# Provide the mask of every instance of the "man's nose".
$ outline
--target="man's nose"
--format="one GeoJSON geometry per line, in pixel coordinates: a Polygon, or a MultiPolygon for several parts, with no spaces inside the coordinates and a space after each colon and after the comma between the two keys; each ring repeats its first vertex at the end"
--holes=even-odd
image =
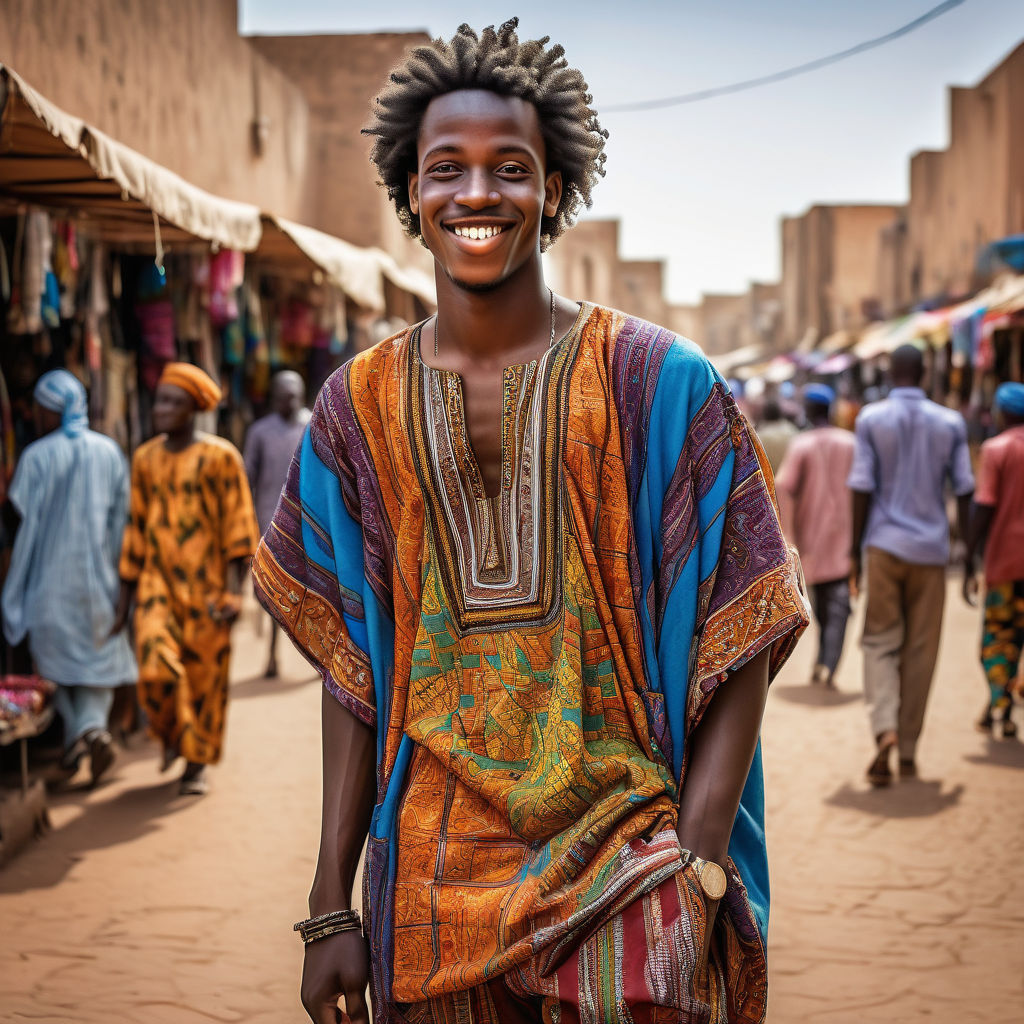
{"type": "Polygon", "coordinates": [[[474,210],[486,209],[500,203],[501,199],[500,193],[493,189],[489,174],[483,168],[472,172],[465,177],[461,186],[454,198],[455,202],[474,210]]]}

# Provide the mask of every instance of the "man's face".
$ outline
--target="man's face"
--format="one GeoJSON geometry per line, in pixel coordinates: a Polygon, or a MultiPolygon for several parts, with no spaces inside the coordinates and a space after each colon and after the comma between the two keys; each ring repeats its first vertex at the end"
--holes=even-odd
{"type": "Polygon", "coordinates": [[[156,389],[153,407],[153,421],[155,430],[159,433],[171,433],[183,430],[188,426],[196,410],[195,402],[187,392],[174,385],[160,383],[156,389]]]}
{"type": "Polygon", "coordinates": [[[538,259],[542,217],[556,214],[563,184],[559,172],[545,174],[545,148],[535,107],[522,99],[503,97],[486,90],[469,89],[437,96],[427,107],[419,132],[417,173],[409,175],[410,207],[419,217],[423,238],[444,273],[457,285],[472,290],[486,290],[501,284],[531,259],[538,259]]]}
{"type": "Polygon", "coordinates": [[[279,377],[274,381],[271,399],[271,406],[282,418],[289,419],[295,415],[303,405],[303,385],[301,379],[289,377],[279,377]]]}

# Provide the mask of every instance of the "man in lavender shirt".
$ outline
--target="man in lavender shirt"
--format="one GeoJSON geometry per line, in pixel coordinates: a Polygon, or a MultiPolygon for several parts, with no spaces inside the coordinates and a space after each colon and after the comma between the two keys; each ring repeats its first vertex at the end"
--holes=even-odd
{"type": "Polygon", "coordinates": [[[938,652],[945,593],[945,568],[949,558],[949,528],[945,500],[947,478],[958,499],[959,534],[964,536],[974,482],[967,443],[966,425],[961,415],[929,400],[922,389],[923,359],[920,350],[907,344],[894,351],[890,364],[891,390],[887,399],[864,408],[857,417],[855,458],[847,484],[854,493],[851,591],[858,592],[864,548],[867,574],[867,600],[863,638],[865,696],[877,749],[867,773],[872,785],[883,786],[891,783],[890,752],[898,746],[901,777],[916,775],[915,754],[938,652]]]}
{"type": "MultiPolygon", "coordinates": [[[[302,438],[311,414],[305,407],[305,386],[302,377],[294,371],[280,371],[271,381],[270,412],[252,424],[247,434],[244,449],[244,462],[254,498],[256,513],[261,533],[265,532],[273,517],[296,449],[302,438]]],[[[273,679],[278,673],[276,658],[277,624],[271,619],[270,647],[265,675],[273,679]]]]}

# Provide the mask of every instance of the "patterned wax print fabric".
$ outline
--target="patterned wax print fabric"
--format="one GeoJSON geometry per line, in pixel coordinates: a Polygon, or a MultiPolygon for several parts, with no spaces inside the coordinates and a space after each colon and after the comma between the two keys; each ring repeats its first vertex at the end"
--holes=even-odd
{"type": "Polygon", "coordinates": [[[8,497],[21,517],[2,597],[4,628],[9,643],[18,644],[26,635],[37,671],[45,678],[66,686],[114,687],[136,681],[136,667],[126,632],[110,638],[119,592],[117,566],[128,507],[128,473],[126,459],[112,439],[86,429],[73,437],[57,430],[29,445],[22,454],[8,497]]]}
{"type": "MultiPolygon", "coordinates": [[[[770,646],[774,674],[808,619],[797,566],[781,535],[767,460],[721,380],[695,346],[640,320],[585,303],[574,327],[538,361],[505,369],[502,419],[504,462],[500,494],[486,497],[467,436],[459,376],[425,366],[414,327],[361,354],[331,377],[321,393],[277,511],[253,564],[257,591],[346,708],[377,731],[378,789],[366,856],[363,903],[369,923],[376,1021],[409,1020],[402,1006],[473,988],[503,973],[525,991],[556,993],[559,966],[591,929],[676,874],[682,861],[675,829],[687,738],[730,671],[770,646]]],[[[730,893],[721,922],[730,1021],[760,1021],[766,992],[764,945],[768,898],[759,753],[746,786],[731,841],[730,893]]]]}
{"type": "Polygon", "coordinates": [[[121,578],[137,582],[135,626],[139,665],[139,695],[152,734],[165,747],[196,763],[215,763],[221,756],[228,689],[231,626],[211,614],[225,594],[228,562],[253,554],[258,535],[251,497],[240,454],[228,441],[206,434],[179,453],[169,452],[161,435],[141,446],[133,458],[129,525],[125,532],[120,568],[121,578]]]}
{"type": "Polygon", "coordinates": [[[990,705],[992,709],[1007,709],[1011,707],[1010,689],[1019,670],[1024,643],[1024,578],[1016,581],[993,584],[988,587],[985,600],[981,659],[990,690],[990,705]]]}

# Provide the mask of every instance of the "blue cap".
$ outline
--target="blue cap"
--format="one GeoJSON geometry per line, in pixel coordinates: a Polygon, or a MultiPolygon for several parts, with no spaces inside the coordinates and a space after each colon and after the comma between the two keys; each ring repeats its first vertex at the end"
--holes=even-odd
{"type": "Polygon", "coordinates": [[[805,401],[809,401],[820,405],[829,406],[833,403],[836,397],[834,390],[827,385],[820,383],[812,383],[805,386],[803,393],[805,401]]]}
{"type": "Polygon", "coordinates": [[[1024,384],[1011,382],[1000,384],[995,393],[995,404],[999,409],[1016,417],[1024,417],[1024,384]]]}

